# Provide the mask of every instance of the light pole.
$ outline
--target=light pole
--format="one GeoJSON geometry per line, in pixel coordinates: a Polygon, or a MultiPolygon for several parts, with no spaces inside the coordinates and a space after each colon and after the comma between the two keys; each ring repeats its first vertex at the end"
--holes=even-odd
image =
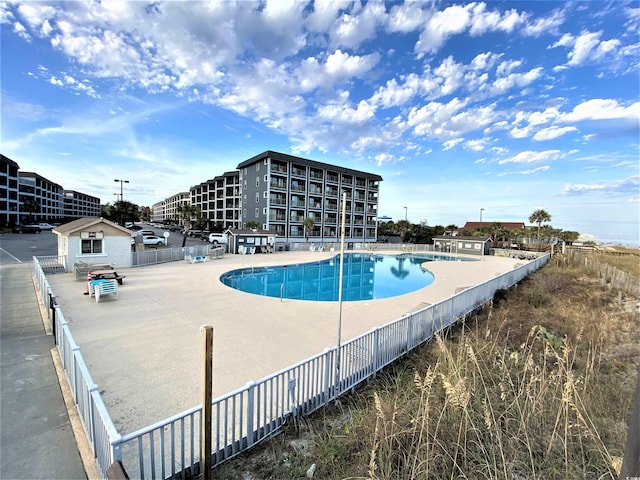
{"type": "Polygon", "coordinates": [[[482,216],[484,209],[485,208],[480,208],[480,223],[482,223],[482,216]]]}
{"type": "Polygon", "coordinates": [[[129,181],[128,180],[124,180],[114,179],[114,182],[119,182],[120,184],[120,201],[123,201],[123,184],[125,183],[129,183],[129,181]]]}
{"type": "Polygon", "coordinates": [[[405,222],[408,221],[407,210],[408,207],[406,206],[402,208],[406,209],[405,210],[405,222]]]}
{"type": "Polygon", "coordinates": [[[339,394],[340,368],[341,357],[340,353],[341,349],[341,335],[342,313],[342,301],[343,279],[344,257],[345,224],[346,206],[346,192],[343,192],[342,201],[341,228],[340,253],[339,269],[338,302],[339,307],[338,330],[338,334],[336,358],[335,379],[334,383],[335,385],[335,393],[336,399],[339,394]]]}
{"type": "Polygon", "coordinates": [[[114,193],[114,194],[117,198],[116,202],[117,201],[120,201],[120,197],[119,199],[120,194],[118,193],[114,193]]]}

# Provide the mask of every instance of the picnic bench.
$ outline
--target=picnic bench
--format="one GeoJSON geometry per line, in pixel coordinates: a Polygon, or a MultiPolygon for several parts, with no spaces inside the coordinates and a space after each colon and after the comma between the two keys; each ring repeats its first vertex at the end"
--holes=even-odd
{"type": "Polygon", "coordinates": [[[120,275],[114,270],[93,270],[89,272],[91,280],[98,280],[103,279],[112,280],[116,280],[119,285],[123,285],[123,281],[126,276],[120,275]]]}
{"type": "Polygon", "coordinates": [[[79,261],[74,264],[74,268],[75,276],[76,280],[86,280],[88,272],[93,271],[112,270],[114,265],[105,263],[99,264],[93,264],[79,261]]]}
{"type": "Polygon", "coordinates": [[[118,285],[116,280],[112,279],[100,279],[98,280],[91,280],[89,283],[89,292],[90,296],[94,296],[96,300],[96,303],[99,303],[101,297],[108,295],[113,295],[117,300],[118,296],[118,285]]]}

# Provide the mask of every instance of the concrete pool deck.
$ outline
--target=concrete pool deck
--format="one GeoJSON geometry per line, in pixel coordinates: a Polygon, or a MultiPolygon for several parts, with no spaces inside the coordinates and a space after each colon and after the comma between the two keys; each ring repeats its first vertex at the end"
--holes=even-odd
{"type": "MultiPolygon", "coordinates": [[[[200,325],[214,325],[214,398],[312,356],[336,345],[339,311],[338,302],[305,301],[273,298],[240,292],[223,285],[218,279],[223,272],[238,268],[301,263],[321,260],[335,255],[328,252],[284,252],[274,254],[246,255],[230,255],[203,263],[174,262],[165,264],[118,270],[126,276],[117,299],[105,298],[99,303],[85,294],[86,282],[76,280],[73,273],[48,275],[49,282],[92,376],[102,395],[110,415],[120,434],[126,434],[201,404],[202,339],[200,325]]],[[[428,268],[436,278],[430,286],[402,296],[379,300],[342,302],[342,338],[343,342],[425,306],[447,298],[460,289],[479,284],[527,262],[511,258],[488,256],[474,262],[446,261],[429,263],[428,268]]]]}

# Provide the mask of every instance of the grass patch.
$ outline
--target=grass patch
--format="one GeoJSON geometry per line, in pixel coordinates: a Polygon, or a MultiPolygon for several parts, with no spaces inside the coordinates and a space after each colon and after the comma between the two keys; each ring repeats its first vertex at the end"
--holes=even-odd
{"type": "Polygon", "coordinates": [[[316,465],[313,478],[328,479],[364,478],[379,479],[478,478],[551,479],[618,478],[640,353],[640,333],[638,312],[624,307],[631,300],[604,286],[585,267],[559,257],[508,292],[501,292],[496,301],[445,338],[439,337],[385,369],[376,379],[350,396],[289,428],[284,434],[215,469],[215,478],[276,479],[303,479],[312,463],[316,465]]]}

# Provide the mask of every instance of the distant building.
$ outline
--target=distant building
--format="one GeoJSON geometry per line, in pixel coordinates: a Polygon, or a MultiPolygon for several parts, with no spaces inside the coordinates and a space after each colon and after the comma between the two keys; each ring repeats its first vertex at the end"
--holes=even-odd
{"type": "Polygon", "coordinates": [[[241,201],[239,171],[230,171],[206,181],[196,186],[191,187],[190,191],[192,204],[199,207],[203,216],[208,220],[210,227],[218,227],[217,230],[238,229],[241,227],[241,201]]]}
{"type": "Polygon", "coordinates": [[[0,154],[0,226],[12,226],[19,223],[19,180],[18,176],[19,170],[19,165],[14,161],[5,156],[0,154]]]}
{"type": "Polygon", "coordinates": [[[378,175],[271,151],[266,151],[238,164],[242,202],[241,221],[244,229],[249,221],[258,223],[263,230],[274,232],[280,241],[293,242],[304,240],[308,236],[311,242],[338,242],[340,235],[340,221],[342,209],[342,194],[346,192],[345,225],[345,241],[350,242],[376,242],[379,187],[382,177],[378,175]],[[305,232],[303,221],[309,217],[315,222],[312,232],[305,232]]]}
{"type": "MultiPolygon", "coordinates": [[[[379,188],[382,176],[272,151],[266,151],[238,164],[236,171],[230,171],[191,187],[189,192],[191,204],[199,208],[210,229],[223,230],[229,229],[243,230],[253,223],[262,230],[274,233],[279,242],[297,242],[307,240],[317,242],[335,242],[339,241],[343,191],[347,195],[345,213],[345,241],[350,242],[376,242],[379,188]],[[314,229],[306,233],[303,222],[308,218],[314,220],[314,229]]],[[[163,220],[172,220],[168,205],[170,198],[154,204],[154,221],[160,221],[161,211],[163,220]]]]}
{"type": "Polygon", "coordinates": [[[96,197],[73,190],[66,190],[60,185],[34,172],[26,172],[20,171],[19,164],[5,156],[0,154],[0,226],[11,226],[28,222],[66,222],[77,218],[100,215],[100,199],[96,197]]]}
{"type": "Polygon", "coordinates": [[[101,213],[100,204],[100,199],[96,197],[72,190],[63,190],[63,217],[66,219],[73,219],[85,217],[99,217],[101,213]]]}

